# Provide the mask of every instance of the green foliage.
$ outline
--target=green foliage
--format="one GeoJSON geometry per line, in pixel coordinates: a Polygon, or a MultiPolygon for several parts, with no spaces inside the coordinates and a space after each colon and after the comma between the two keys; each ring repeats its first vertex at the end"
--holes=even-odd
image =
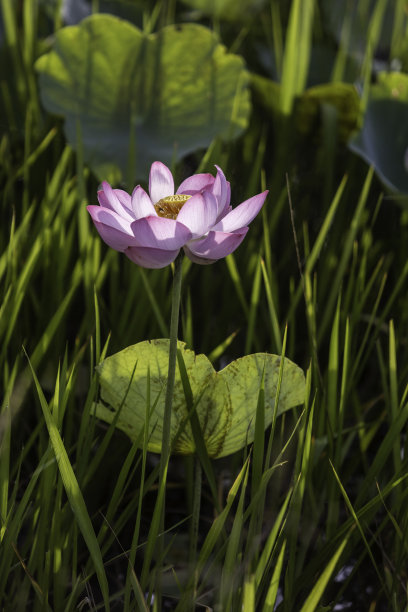
{"type": "MultiPolygon", "coordinates": [[[[323,119],[324,107],[332,108],[335,113],[339,139],[346,143],[358,127],[360,114],[360,101],[355,86],[345,83],[329,83],[323,85],[315,86],[305,90],[296,98],[293,115],[296,126],[300,133],[310,137],[318,128],[322,129],[321,124],[323,119]]],[[[272,118],[278,119],[281,111],[280,106],[280,99],[282,88],[278,83],[257,75],[252,75],[251,81],[255,94],[265,110],[270,113],[272,118]]]]}
{"type": "Polygon", "coordinates": [[[380,99],[370,101],[367,107],[363,129],[350,144],[352,150],[361,155],[366,162],[374,166],[380,178],[387,187],[393,191],[408,193],[407,146],[408,130],[407,132],[408,107],[407,103],[391,99],[380,99]]]}
{"type": "MultiPolygon", "coordinates": [[[[108,583],[104,569],[102,557],[88,512],[83,497],[63,443],[54,416],[51,412],[31,364],[29,364],[33,375],[51,442],[67,497],[87,545],[97,573],[103,596],[105,609],[109,612],[110,608],[109,604],[108,583]]],[[[59,382],[57,380],[56,393],[56,405],[54,405],[54,413],[58,417],[58,412],[62,407],[58,405],[59,396],[58,391],[59,382]]]]}
{"type": "Polygon", "coordinates": [[[379,177],[388,188],[408,195],[408,150],[407,146],[408,138],[407,124],[408,112],[408,78],[406,74],[394,72],[388,73],[381,72],[378,76],[378,83],[370,89],[371,96],[368,103],[365,115],[363,128],[350,143],[352,150],[359,154],[370,164],[374,167],[379,177]]]}
{"type": "MultiPolygon", "coordinates": [[[[304,402],[304,376],[302,370],[289,360],[285,358],[278,405],[275,411],[274,407],[280,367],[280,357],[263,353],[248,355],[234,361],[217,373],[206,356],[184,348],[184,343],[179,343],[178,349],[182,356],[191,390],[194,409],[198,416],[202,432],[209,456],[217,458],[232,454],[253,441],[258,391],[264,376],[265,410],[264,429],[270,425],[274,414],[279,415],[304,402]]],[[[124,431],[132,441],[140,440],[146,423],[147,390],[150,396],[147,449],[154,452],[161,452],[164,409],[164,400],[167,377],[169,340],[153,340],[139,343],[105,359],[97,368],[101,387],[101,398],[108,406],[98,402],[95,408],[96,416],[124,431]]],[[[177,368],[173,402],[171,442],[174,452],[184,454],[194,453],[195,449],[194,439],[189,421],[189,407],[185,397],[180,370],[177,368]]]]}
{"type": "Polygon", "coordinates": [[[57,34],[53,50],[41,57],[36,63],[42,100],[47,111],[64,116],[66,137],[74,149],[78,147],[78,124],[80,129],[84,158],[99,178],[115,182],[126,179],[131,183],[147,176],[151,163],[158,159],[168,164],[199,148],[208,146],[215,137],[234,138],[247,126],[250,104],[247,88],[247,77],[241,57],[226,52],[213,33],[199,25],[168,26],[155,34],[146,34],[127,22],[108,15],[93,15],[76,26],[61,29],[57,34]]]}
{"type": "Polygon", "coordinates": [[[185,4],[217,19],[235,20],[242,21],[253,16],[255,12],[261,8],[265,4],[265,0],[244,0],[239,3],[239,5],[233,0],[182,0],[185,4]]]}

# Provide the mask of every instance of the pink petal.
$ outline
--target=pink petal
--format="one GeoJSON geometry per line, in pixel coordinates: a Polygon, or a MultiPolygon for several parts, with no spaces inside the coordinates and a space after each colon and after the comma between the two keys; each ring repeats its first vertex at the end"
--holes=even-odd
{"type": "Polygon", "coordinates": [[[131,205],[136,219],[138,219],[149,216],[157,216],[157,213],[148,195],[145,191],[141,186],[137,186],[134,190],[132,194],[131,201],[131,205]]]}
{"type": "Polygon", "coordinates": [[[133,217],[129,209],[121,203],[118,197],[115,192],[109,184],[105,180],[102,184],[102,190],[98,191],[98,200],[101,206],[107,209],[110,209],[114,211],[119,215],[125,219],[132,221],[133,217]]]}
{"type": "Polygon", "coordinates": [[[218,214],[221,215],[225,208],[230,203],[228,197],[230,198],[230,187],[221,168],[217,166],[215,166],[217,169],[217,175],[216,175],[212,191],[213,195],[216,197],[218,204],[218,214]]]}
{"type": "Polygon", "coordinates": [[[186,246],[183,249],[186,256],[194,263],[202,265],[209,265],[214,263],[218,260],[214,259],[203,258],[196,255],[186,246]]]}
{"type": "Polygon", "coordinates": [[[153,248],[141,247],[130,247],[125,252],[128,258],[136,264],[146,268],[156,268],[154,269],[162,268],[170,264],[177,256],[179,252],[179,249],[171,250],[165,250],[153,248]]]}
{"type": "Polygon", "coordinates": [[[202,236],[210,230],[214,224],[217,218],[217,202],[213,195],[208,190],[202,193],[198,193],[192,196],[183,206],[177,216],[177,221],[181,223],[191,231],[193,238],[197,238],[202,236]]]}
{"type": "Polygon", "coordinates": [[[229,232],[233,232],[248,225],[255,217],[259,212],[263,205],[269,190],[267,190],[247,200],[226,214],[212,229],[216,231],[229,232]]]}
{"type": "Polygon", "coordinates": [[[101,237],[107,245],[118,251],[124,251],[126,248],[135,243],[135,241],[130,228],[130,224],[114,212],[96,205],[86,207],[91,216],[97,230],[101,237]]]}
{"type": "Polygon", "coordinates": [[[116,229],[133,237],[133,233],[131,229],[131,221],[133,221],[133,217],[130,222],[122,216],[111,209],[96,205],[88,205],[87,209],[91,216],[94,222],[99,222],[116,229]]]}
{"type": "Polygon", "coordinates": [[[242,242],[249,228],[246,227],[235,233],[226,233],[215,231],[209,232],[208,236],[201,240],[189,242],[184,248],[185,253],[193,262],[202,264],[211,263],[232,253],[242,242]]]}
{"type": "Polygon", "coordinates": [[[192,235],[189,229],[182,224],[175,220],[157,216],[151,216],[136,220],[131,225],[132,232],[135,237],[138,246],[167,250],[173,250],[178,249],[191,239],[192,235]]]}
{"type": "Polygon", "coordinates": [[[174,182],[173,177],[169,169],[162,162],[154,162],[151,167],[149,179],[149,191],[152,202],[155,204],[161,199],[168,196],[174,195],[174,182]]]}
{"type": "Polygon", "coordinates": [[[180,185],[176,193],[179,194],[192,195],[205,189],[209,189],[213,186],[215,179],[212,175],[207,173],[208,174],[199,174],[193,175],[184,180],[180,185]]]}
{"type": "Polygon", "coordinates": [[[227,215],[226,214],[232,210],[232,207],[230,206],[231,194],[231,189],[230,184],[227,180],[227,193],[225,205],[223,209],[221,211],[219,207],[219,213],[217,218],[217,222],[227,215]]]}
{"type": "Polygon", "coordinates": [[[131,200],[131,196],[125,191],[121,189],[115,189],[113,190],[119,201],[122,205],[128,209],[131,214],[132,214],[131,200]]]}

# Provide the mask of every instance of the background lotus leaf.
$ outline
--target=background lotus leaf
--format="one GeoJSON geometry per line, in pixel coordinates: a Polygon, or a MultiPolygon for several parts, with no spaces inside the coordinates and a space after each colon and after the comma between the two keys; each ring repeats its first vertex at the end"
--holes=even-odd
{"type": "Polygon", "coordinates": [[[393,71],[395,72],[382,72],[377,75],[377,83],[371,87],[370,94],[371,99],[391,99],[398,100],[402,102],[408,102],[408,75],[404,73],[393,71]]]}
{"type": "MultiPolygon", "coordinates": [[[[324,105],[328,105],[335,109],[336,113],[338,132],[339,137],[342,142],[346,142],[357,127],[360,116],[360,100],[356,89],[352,84],[340,83],[330,83],[314,86],[307,89],[300,95],[296,97],[294,109],[294,122],[299,132],[305,135],[315,134],[321,120],[321,112],[324,105]]],[[[273,80],[255,74],[251,76],[251,85],[257,100],[268,113],[279,117],[281,113],[280,103],[281,91],[281,85],[273,80]]]]}
{"type": "Polygon", "coordinates": [[[307,89],[302,95],[297,98],[295,108],[295,115],[296,125],[300,132],[307,134],[314,132],[321,119],[321,111],[323,106],[326,105],[333,107],[336,111],[338,134],[340,141],[347,142],[351,134],[357,128],[360,115],[360,100],[356,88],[350,84],[338,82],[319,85],[307,89]]]}
{"type": "Polygon", "coordinates": [[[215,137],[234,138],[246,128],[250,111],[250,103],[244,62],[239,56],[227,53],[214,34],[202,25],[188,24],[166,27],[156,34],[148,35],[129,23],[109,15],[95,14],[85,19],[78,25],[63,28],[56,33],[53,50],[39,58],[36,63],[42,102],[46,109],[65,118],[65,130],[68,141],[75,148],[82,138],[84,158],[98,177],[114,182],[125,178],[132,183],[137,179],[146,178],[151,163],[158,159],[168,164],[199,148],[208,146],[215,137]]]}
{"type": "Polygon", "coordinates": [[[237,0],[183,0],[183,2],[193,8],[197,9],[207,15],[210,15],[216,18],[222,18],[228,20],[236,20],[243,21],[252,15],[265,4],[265,0],[240,0],[238,3],[237,0]]]}
{"type": "MultiPolygon", "coordinates": [[[[395,6],[399,0],[386,0],[380,7],[377,0],[366,0],[362,2],[358,2],[339,0],[322,0],[321,5],[321,18],[325,28],[329,31],[338,44],[346,48],[348,54],[356,56],[361,64],[363,61],[369,39],[373,34],[370,28],[373,19],[378,18],[379,9],[382,14],[381,25],[376,42],[376,53],[380,58],[387,52],[394,25],[394,18],[395,6]]],[[[374,69],[381,63],[374,58],[374,69]]]]}
{"type": "MultiPolygon", "coordinates": [[[[133,23],[141,24],[143,20],[143,10],[147,4],[146,0],[98,0],[98,13],[107,13],[112,14],[127,20],[133,23]]],[[[93,13],[93,9],[92,0],[62,0],[61,12],[66,25],[74,25],[93,13]]],[[[61,0],[40,0],[51,15],[55,15],[55,5],[61,0]]]]}
{"type": "MultiPolygon", "coordinates": [[[[178,348],[182,353],[205,442],[209,456],[216,458],[233,453],[252,441],[254,436],[256,408],[264,367],[265,371],[265,427],[271,424],[281,357],[262,353],[244,357],[233,362],[217,373],[205,355],[197,355],[179,341],[178,348]]],[[[101,387],[101,401],[95,407],[95,416],[111,424],[119,410],[116,426],[127,434],[132,441],[138,440],[141,445],[148,399],[147,389],[150,388],[149,444],[148,451],[161,452],[162,428],[167,374],[169,341],[164,339],[138,343],[104,360],[97,368],[101,387]]],[[[195,449],[180,372],[177,366],[171,427],[171,439],[175,440],[174,451],[183,454],[193,453],[195,449]],[[180,428],[184,429],[178,437],[180,428]]],[[[285,359],[282,384],[277,415],[303,402],[305,386],[303,371],[289,360],[285,359]]]]}
{"type": "Polygon", "coordinates": [[[257,100],[268,113],[272,114],[280,114],[280,108],[281,88],[280,84],[266,77],[256,74],[251,74],[251,84],[254,95],[257,100]]]}
{"type": "Polygon", "coordinates": [[[362,129],[353,139],[350,143],[350,148],[364,159],[368,164],[373,165],[377,174],[383,183],[391,190],[408,194],[408,76],[403,73],[381,73],[378,77],[378,83],[372,87],[370,99],[367,105],[362,129]]]}

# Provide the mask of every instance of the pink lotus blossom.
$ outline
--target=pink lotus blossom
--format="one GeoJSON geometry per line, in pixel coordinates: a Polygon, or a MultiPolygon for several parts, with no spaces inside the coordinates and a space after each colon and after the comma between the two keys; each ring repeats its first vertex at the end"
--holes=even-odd
{"type": "Polygon", "coordinates": [[[232,209],[230,205],[230,185],[219,166],[215,177],[210,174],[195,174],[183,181],[175,193],[173,176],[168,168],[162,162],[154,162],[151,167],[149,182],[149,195],[139,184],[131,195],[120,189],[114,189],[106,182],[102,182],[102,188],[98,193],[99,204],[86,207],[102,239],[113,249],[123,252],[135,263],[146,268],[162,268],[174,261],[182,247],[192,261],[201,264],[209,264],[230,254],[240,245],[249,229],[248,225],[255,217],[263,206],[268,190],[256,195],[232,209]]]}

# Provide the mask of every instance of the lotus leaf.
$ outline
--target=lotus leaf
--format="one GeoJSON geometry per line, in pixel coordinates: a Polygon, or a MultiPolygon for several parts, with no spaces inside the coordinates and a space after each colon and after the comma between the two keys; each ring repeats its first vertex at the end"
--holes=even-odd
{"type": "MultiPolygon", "coordinates": [[[[186,349],[184,343],[178,342],[178,348],[183,357],[196,410],[209,456],[216,458],[235,452],[254,440],[255,420],[258,396],[264,370],[265,408],[265,428],[272,422],[275,398],[281,360],[279,356],[262,353],[246,356],[231,363],[220,372],[216,372],[206,356],[186,349]]],[[[148,406],[148,451],[161,452],[161,444],[168,362],[169,340],[163,339],[138,343],[104,360],[97,368],[101,387],[101,401],[95,405],[95,415],[110,424],[116,418],[116,426],[127,434],[131,440],[142,444],[144,427],[146,422],[146,406],[148,406]]],[[[194,453],[195,447],[180,371],[177,366],[176,372],[171,427],[171,439],[176,453],[185,454],[194,453]]],[[[305,389],[304,372],[297,366],[285,357],[277,415],[303,402],[305,389]]]]}
{"type": "Polygon", "coordinates": [[[157,159],[168,164],[199,148],[208,146],[215,137],[229,139],[237,136],[246,128],[250,111],[249,93],[247,89],[248,77],[241,57],[226,52],[214,33],[201,25],[187,24],[166,27],[157,33],[148,35],[129,23],[110,15],[94,14],[77,25],[63,28],[56,33],[54,48],[38,59],[36,64],[42,101],[47,111],[65,117],[64,129],[69,143],[75,148],[82,147],[85,160],[99,178],[114,182],[125,179],[132,182],[147,176],[150,165],[157,159]]]}
{"type": "Polygon", "coordinates": [[[363,127],[350,143],[350,148],[359,155],[369,164],[373,166],[380,179],[390,190],[408,194],[408,76],[404,74],[394,73],[381,73],[378,78],[378,82],[371,90],[371,95],[366,110],[363,127]]]}

